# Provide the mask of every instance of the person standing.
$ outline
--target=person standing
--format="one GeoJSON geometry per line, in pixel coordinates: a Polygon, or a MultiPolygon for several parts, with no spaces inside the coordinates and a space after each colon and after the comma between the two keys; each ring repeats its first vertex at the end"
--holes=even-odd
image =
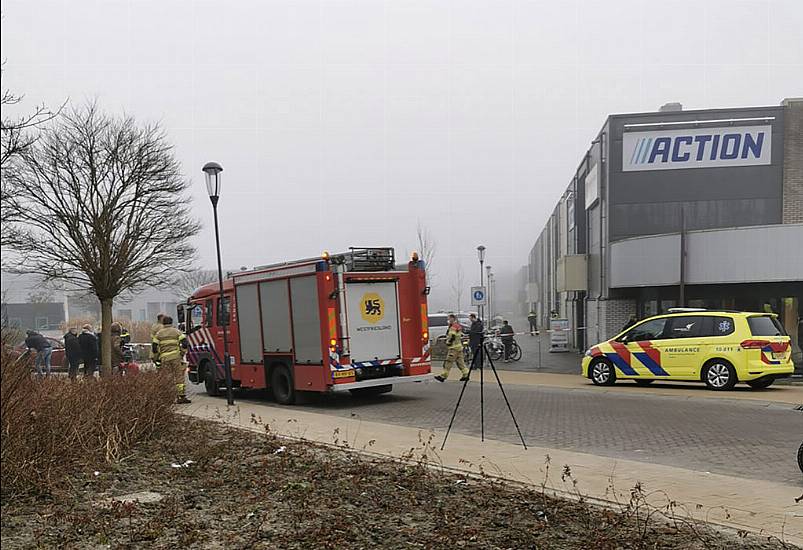
{"type": "Polygon", "coordinates": [[[507,320],[503,320],[503,325],[501,328],[500,333],[502,341],[504,348],[504,362],[510,362],[510,356],[512,349],[514,331],[512,326],[508,322],[507,320]]]}
{"type": "Polygon", "coordinates": [[[120,367],[123,360],[123,351],[122,328],[120,324],[114,321],[111,326],[111,361],[112,373],[116,374],[120,372],[120,367]]]}
{"type": "Polygon", "coordinates": [[[42,367],[45,366],[47,376],[51,375],[51,362],[52,346],[49,340],[37,332],[32,330],[28,330],[25,344],[29,351],[32,350],[36,351],[35,366],[36,372],[39,377],[43,376],[43,372],[42,367]]]}
{"type": "MultiPolygon", "coordinates": [[[[151,342],[155,338],[157,333],[164,328],[163,320],[165,316],[162,312],[157,315],[157,322],[151,326],[150,332],[151,342]]],[[[160,366],[156,355],[152,352],[151,357],[155,366],[159,367],[160,366]]]]}
{"type": "MultiPolygon", "coordinates": [[[[481,320],[479,320],[476,314],[472,313],[469,316],[471,323],[469,330],[469,345],[471,352],[472,361],[473,361],[478,350],[483,343],[484,335],[484,326],[481,320]]],[[[482,358],[479,358],[480,366],[482,363],[482,358]]]]}
{"type": "Polygon", "coordinates": [[[82,357],[81,347],[79,340],[78,331],[76,327],[71,327],[64,336],[65,355],[68,365],[68,375],[71,380],[75,380],[77,376],[82,357]]]}
{"type": "Polygon", "coordinates": [[[529,323],[530,333],[531,336],[537,334],[537,314],[531,310],[527,317],[529,323]]]}
{"type": "Polygon", "coordinates": [[[448,350],[447,357],[444,363],[444,369],[442,374],[434,377],[438,382],[445,382],[453,365],[456,363],[462,374],[460,381],[467,381],[469,376],[469,371],[465,364],[463,353],[462,332],[462,326],[458,323],[455,315],[451,314],[448,317],[449,328],[447,332],[446,341],[448,350]]]}
{"type": "Polygon", "coordinates": [[[186,396],[186,386],[184,381],[185,375],[183,361],[183,356],[187,348],[186,335],[172,326],[172,317],[164,315],[162,319],[164,327],[155,334],[152,343],[152,352],[156,360],[160,361],[161,367],[174,375],[177,394],[177,404],[183,404],[192,402],[186,396]]]}
{"type": "Polygon", "coordinates": [[[81,350],[81,355],[84,365],[84,376],[93,376],[96,369],[99,354],[98,339],[93,330],[91,324],[85,324],[82,328],[82,332],[78,337],[81,350]]]}

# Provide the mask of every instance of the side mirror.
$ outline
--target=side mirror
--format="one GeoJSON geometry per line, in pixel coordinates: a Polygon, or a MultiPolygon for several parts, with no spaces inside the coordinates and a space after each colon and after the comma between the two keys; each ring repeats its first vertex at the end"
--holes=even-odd
{"type": "Polygon", "coordinates": [[[185,307],[182,303],[177,306],[177,320],[180,324],[185,322],[185,307]]]}

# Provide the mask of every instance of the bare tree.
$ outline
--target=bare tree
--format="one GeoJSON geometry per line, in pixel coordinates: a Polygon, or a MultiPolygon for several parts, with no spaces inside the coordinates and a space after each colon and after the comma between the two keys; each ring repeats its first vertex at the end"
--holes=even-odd
{"type": "Polygon", "coordinates": [[[218,275],[216,270],[208,270],[196,269],[194,270],[180,273],[177,277],[174,285],[175,295],[179,300],[184,301],[191,296],[196,289],[207,284],[218,281],[218,275]]]}
{"type": "Polygon", "coordinates": [[[16,163],[25,152],[29,150],[39,137],[39,130],[42,126],[55,118],[61,110],[52,111],[42,104],[35,106],[33,110],[15,117],[8,116],[8,112],[16,105],[22,102],[23,96],[14,93],[8,89],[4,89],[0,98],[3,115],[0,121],[0,212],[2,212],[2,230],[0,230],[0,245],[5,245],[11,238],[9,231],[10,223],[14,221],[12,208],[7,208],[8,199],[15,194],[15,183],[18,177],[16,163]]]}
{"type": "Polygon", "coordinates": [[[458,312],[462,311],[461,305],[462,303],[462,296],[465,290],[465,275],[462,264],[458,261],[455,273],[455,278],[452,284],[452,291],[457,308],[456,311],[458,312]]]}
{"type": "Polygon", "coordinates": [[[423,225],[419,218],[417,225],[417,236],[419,252],[421,259],[423,259],[426,265],[427,277],[431,285],[436,273],[433,270],[433,263],[436,253],[436,243],[431,233],[427,227],[423,225]]]}
{"type": "Polygon", "coordinates": [[[111,364],[110,329],[114,299],[124,292],[134,292],[145,287],[166,287],[174,280],[176,269],[191,262],[195,253],[189,239],[199,231],[199,224],[190,215],[185,194],[188,185],[163,130],[156,124],[139,126],[132,117],[115,117],[101,113],[95,102],[60,115],[56,124],[44,131],[40,139],[25,153],[16,193],[8,201],[15,217],[13,236],[10,245],[17,253],[12,260],[15,270],[42,275],[46,281],[60,281],[77,290],[92,291],[101,303],[103,372],[109,373],[111,364]]]}
{"type": "Polygon", "coordinates": [[[53,292],[49,289],[45,287],[40,287],[31,290],[27,297],[27,303],[50,303],[54,301],[54,296],[53,292]]]}

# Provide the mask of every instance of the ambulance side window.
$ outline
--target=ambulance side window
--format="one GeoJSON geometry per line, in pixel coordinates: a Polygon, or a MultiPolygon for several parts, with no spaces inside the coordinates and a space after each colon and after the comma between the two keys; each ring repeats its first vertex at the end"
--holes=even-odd
{"type": "Polygon", "coordinates": [[[710,316],[705,318],[705,322],[703,328],[701,336],[725,336],[733,333],[735,329],[735,325],[733,319],[729,317],[710,316]]]}
{"type": "Polygon", "coordinates": [[[667,322],[667,318],[661,318],[648,321],[634,327],[622,336],[621,341],[628,342],[655,340],[664,338],[665,329],[667,322]]]}
{"type": "Polygon", "coordinates": [[[667,338],[677,339],[678,338],[692,338],[704,335],[703,326],[706,317],[698,316],[681,316],[671,318],[667,338]]]}

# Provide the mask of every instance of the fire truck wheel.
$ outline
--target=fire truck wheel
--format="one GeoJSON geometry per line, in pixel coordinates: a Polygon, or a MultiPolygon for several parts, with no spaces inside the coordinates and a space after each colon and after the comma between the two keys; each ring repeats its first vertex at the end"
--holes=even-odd
{"type": "Polygon", "coordinates": [[[389,385],[383,385],[357,389],[349,390],[353,397],[369,397],[376,396],[381,394],[388,393],[392,391],[392,385],[388,384],[389,385]]]}
{"type": "Polygon", "coordinates": [[[214,369],[208,362],[204,371],[204,384],[207,395],[211,396],[216,397],[221,395],[220,388],[218,382],[215,380],[214,369]]]}
{"type": "Polygon", "coordinates": [[[278,365],[273,368],[271,372],[271,391],[275,401],[281,404],[293,404],[295,401],[295,393],[291,376],[288,368],[284,365],[278,365]]]}

